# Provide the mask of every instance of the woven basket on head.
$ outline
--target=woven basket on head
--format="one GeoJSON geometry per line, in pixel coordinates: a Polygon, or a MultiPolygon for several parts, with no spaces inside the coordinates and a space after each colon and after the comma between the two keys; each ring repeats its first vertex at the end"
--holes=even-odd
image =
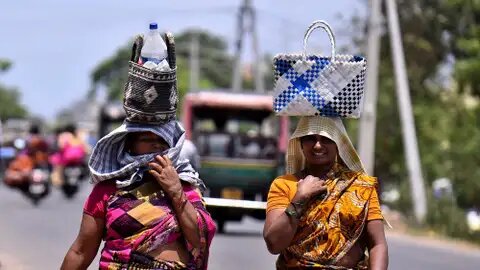
{"type": "Polygon", "coordinates": [[[274,110],[278,115],[299,116],[319,115],[330,117],[359,118],[363,109],[364,86],[366,70],[366,58],[359,56],[335,54],[335,39],[332,29],[325,21],[315,21],[308,28],[304,37],[302,54],[280,54],[274,57],[274,110]],[[331,56],[324,56],[316,54],[308,54],[306,49],[308,39],[313,30],[323,28],[328,34],[332,48],[331,56]]]}
{"type": "Polygon", "coordinates": [[[124,91],[124,97],[123,101],[126,114],[126,120],[130,122],[149,124],[159,124],[167,122],[176,118],[176,111],[178,100],[177,87],[176,66],[175,47],[173,35],[167,32],[164,37],[168,52],[167,59],[171,70],[167,71],[157,71],[149,69],[137,64],[140,57],[141,48],[143,47],[143,37],[138,35],[132,47],[131,61],[129,63],[129,70],[128,79],[124,91]]]}

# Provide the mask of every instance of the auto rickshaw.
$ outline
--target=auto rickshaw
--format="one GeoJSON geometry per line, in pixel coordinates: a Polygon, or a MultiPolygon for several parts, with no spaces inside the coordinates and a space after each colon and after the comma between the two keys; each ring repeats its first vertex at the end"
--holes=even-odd
{"type": "Polygon", "coordinates": [[[259,219],[265,219],[265,212],[267,195],[271,183],[275,177],[284,173],[285,154],[289,129],[288,117],[277,117],[273,111],[273,96],[248,93],[234,93],[223,91],[210,91],[189,93],[185,97],[183,104],[183,123],[185,127],[187,139],[191,139],[197,147],[201,162],[199,172],[207,187],[205,198],[208,210],[216,221],[219,232],[224,232],[226,221],[239,221],[246,215],[259,219]]]}

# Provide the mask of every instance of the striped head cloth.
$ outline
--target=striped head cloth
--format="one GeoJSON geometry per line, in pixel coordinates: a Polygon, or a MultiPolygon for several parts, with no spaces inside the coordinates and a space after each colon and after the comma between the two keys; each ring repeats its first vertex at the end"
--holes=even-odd
{"type": "Polygon", "coordinates": [[[147,163],[153,160],[155,155],[166,155],[169,157],[177,171],[181,180],[188,182],[204,190],[204,183],[199,177],[197,172],[193,169],[188,160],[180,158],[180,152],[183,146],[185,139],[185,131],[178,121],[173,120],[163,124],[149,125],[129,122],[125,121],[121,126],[114,130],[104,137],[95,145],[88,163],[92,177],[91,182],[95,184],[102,181],[112,179],[117,179],[116,183],[119,188],[128,186],[133,183],[141,180],[147,168],[147,163]],[[136,156],[130,155],[125,148],[125,141],[127,133],[151,131],[165,140],[169,146],[169,149],[161,153],[154,153],[136,156]]]}

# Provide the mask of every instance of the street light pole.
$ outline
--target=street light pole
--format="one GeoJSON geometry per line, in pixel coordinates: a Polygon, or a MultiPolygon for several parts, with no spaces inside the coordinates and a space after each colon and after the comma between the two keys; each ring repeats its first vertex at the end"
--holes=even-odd
{"type": "Polygon", "coordinates": [[[364,105],[362,117],[360,119],[358,146],[359,154],[367,173],[374,175],[375,153],[376,117],[376,113],[378,89],[378,73],[380,46],[380,39],[382,22],[381,9],[382,0],[369,0],[369,7],[370,13],[368,25],[367,60],[367,66],[366,87],[364,105]]]}
{"type": "Polygon", "coordinates": [[[242,74],[241,55],[243,47],[243,35],[245,31],[244,20],[244,16],[246,8],[247,1],[245,0],[243,4],[238,12],[237,17],[237,27],[236,29],[237,33],[237,37],[235,43],[235,54],[233,71],[232,86],[232,91],[237,92],[241,91],[242,85],[242,79],[241,72],[242,74]]]}
{"type": "Polygon", "coordinates": [[[408,82],[405,65],[403,46],[400,34],[400,30],[396,4],[395,0],[386,0],[387,8],[387,13],[393,62],[394,66],[397,97],[399,107],[405,153],[405,157],[408,169],[414,212],[417,222],[423,223],[427,212],[424,182],[422,174],[416,134],[408,82]]]}
{"type": "Polygon", "coordinates": [[[200,70],[199,61],[199,33],[195,32],[192,32],[192,39],[190,45],[190,56],[189,54],[190,62],[189,60],[190,68],[190,90],[188,91],[198,91],[199,74],[200,70]]]}
{"type": "Polygon", "coordinates": [[[242,90],[242,64],[241,55],[243,48],[243,44],[246,34],[250,33],[252,36],[252,47],[254,59],[253,65],[255,84],[255,91],[260,93],[264,92],[263,71],[261,63],[259,48],[256,30],[256,12],[250,0],[244,0],[242,5],[240,8],[237,19],[237,36],[235,46],[234,70],[233,71],[232,86],[233,92],[238,92],[242,90]]]}

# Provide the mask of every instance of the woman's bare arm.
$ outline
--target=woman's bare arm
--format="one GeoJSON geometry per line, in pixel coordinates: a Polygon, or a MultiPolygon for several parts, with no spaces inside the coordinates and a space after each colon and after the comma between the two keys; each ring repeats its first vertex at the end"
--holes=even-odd
{"type": "Polygon", "coordinates": [[[197,221],[197,211],[192,204],[188,201],[187,196],[184,192],[177,172],[170,159],[166,156],[157,155],[154,162],[150,162],[149,165],[151,168],[150,173],[160,185],[167,195],[172,200],[172,204],[181,229],[186,239],[193,247],[197,248],[201,246],[201,239],[197,221]]]}
{"type": "Polygon", "coordinates": [[[77,237],[67,253],[60,269],[63,270],[80,270],[87,269],[95,257],[101,242],[105,224],[104,219],[99,218],[95,218],[87,214],[83,214],[79,233],[77,237]]]}
{"type": "Polygon", "coordinates": [[[314,176],[308,175],[305,179],[301,179],[297,184],[297,190],[294,197],[292,198],[291,203],[296,204],[295,209],[297,212],[297,218],[288,216],[285,212],[285,208],[274,209],[268,212],[266,218],[263,233],[264,238],[266,242],[268,250],[273,254],[277,254],[281,252],[290,245],[291,242],[296,233],[299,221],[298,219],[303,213],[305,205],[308,204],[309,199],[316,195],[321,194],[327,191],[327,187],[324,181],[314,176]]]}
{"type": "Polygon", "coordinates": [[[384,229],[383,220],[372,220],[367,223],[367,245],[369,252],[370,257],[369,260],[369,269],[374,270],[386,270],[388,267],[388,248],[385,236],[384,229]]]}
{"type": "Polygon", "coordinates": [[[197,248],[201,246],[200,232],[198,227],[197,218],[197,211],[191,203],[186,199],[187,195],[182,191],[176,196],[172,196],[172,201],[173,207],[181,229],[186,239],[193,247],[197,248]]]}
{"type": "Polygon", "coordinates": [[[285,209],[274,209],[268,212],[266,218],[263,233],[264,238],[266,242],[268,250],[273,254],[278,254],[282,251],[289,246],[296,232],[298,224],[298,220],[292,217],[288,217],[285,212],[285,209]]]}

